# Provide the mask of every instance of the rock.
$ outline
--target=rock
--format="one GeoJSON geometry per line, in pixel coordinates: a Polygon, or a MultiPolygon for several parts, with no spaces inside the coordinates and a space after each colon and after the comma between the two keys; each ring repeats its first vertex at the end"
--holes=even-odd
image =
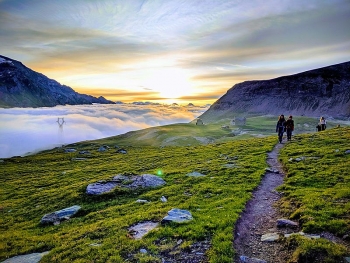
{"type": "Polygon", "coordinates": [[[270,168],[265,168],[265,169],[267,172],[276,173],[278,174],[280,172],[276,169],[270,168]]]}
{"type": "Polygon", "coordinates": [[[190,212],[186,210],[183,210],[175,208],[169,211],[167,216],[166,216],[162,219],[161,224],[166,224],[171,222],[180,223],[181,223],[193,220],[193,218],[190,212]]]}
{"type": "Polygon", "coordinates": [[[70,148],[66,149],[65,148],[65,153],[69,153],[76,152],[76,149],[70,148]]]}
{"type": "Polygon", "coordinates": [[[99,195],[101,194],[110,192],[118,186],[118,182],[114,181],[110,181],[106,182],[99,182],[87,185],[86,194],[91,195],[99,195]]]}
{"type": "Polygon", "coordinates": [[[258,259],[256,258],[250,258],[246,256],[240,256],[240,260],[241,262],[250,263],[267,263],[267,261],[258,259]]]}
{"type": "Polygon", "coordinates": [[[148,253],[146,249],[140,249],[140,253],[145,254],[147,254],[148,253]]]}
{"type": "Polygon", "coordinates": [[[92,154],[88,151],[79,151],[79,154],[92,154]]]}
{"type": "Polygon", "coordinates": [[[273,242],[278,240],[279,238],[279,234],[277,233],[268,233],[261,236],[261,241],[264,242],[273,242]]]}
{"type": "Polygon", "coordinates": [[[127,150],[123,149],[119,149],[115,152],[123,154],[127,154],[127,150]]]}
{"type": "Polygon", "coordinates": [[[140,199],[136,200],[136,203],[149,203],[149,201],[147,200],[140,199]]]}
{"type": "Polygon", "coordinates": [[[346,150],[345,153],[346,154],[350,154],[350,150],[346,150]]]}
{"type": "Polygon", "coordinates": [[[163,196],[162,196],[160,200],[163,202],[167,202],[167,198],[163,196]]]}
{"type": "Polygon", "coordinates": [[[128,228],[128,230],[133,239],[138,239],[136,240],[140,239],[149,232],[159,226],[159,224],[158,222],[146,221],[147,222],[142,222],[128,228]]]}
{"type": "Polygon", "coordinates": [[[91,243],[90,246],[95,247],[99,247],[103,244],[97,243],[91,243]]]}
{"type": "Polygon", "coordinates": [[[278,219],[277,222],[277,227],[290,227],[294,228],[298,227],[298,223],[287,219],[278,219]]]}
{"type": "Polygon", "coordinates": [[[81,208],[80,206],[76,205],[57,211],[53,212],[54,213],[47,214],[43,216],[40,222],[42,224],[59,224],[61,221],[70,219],[70,217],[77,213],[81,208]]]}
{"type": "Polygon", "coordinates": [[[350,257],[344,257],[345,262],[346,262],[350,263],[350,257]]]}
{"type": "Polygon", "coordinates": [[[49,253],[49,251],[45,251],[47,252],[38,253],[34,253],[25,255],[21,255],[17,256],[7,259],[4,261],[1,262],[4,263],[38,263],[41,259],[41,258],[49,253]]]}
{"type": "Polygon", "coordinates": [[[131,176],[119,175],[115,176],[112,180],[106,181],[101,181],[87,185],[86,194],[91,195],[98,195],[110,192],[114,190],[118,186],[122,188],[133,189],[141,188],[156,187],[166,184],[166,182],[161,178],[157,176],[149,174],[142,175],[137,175],[131,176]]]}
{"type": "Polygon", "coordinates": [[[295,158],[295,161],[300,162],[300,161],[304,161],[306,158],[302,156],[302,157],[295,158]]]}
{"type": "Polygon", "coordinates": [[[194,177],[200,177],[205,176],[205,175],[198,172],[190,172],[192,173],[188,173],[187,176],[194,177]]]}
{"type": "Polygon", "coordinates": [[[237,166],[235,164],[229,163],[228,164],[224,164],[223,167],[228,168],[234,168],[237,166]]]}
{"type": "Polygon", "coordinates": [[[101,147],[97,150],[100,152],[103,152],[108,150],[108,148],[104,146],[99,146],[101,147]]]}
{"type": "Polygon", "coordinates": [[[77,161],[89,160],[86,158],[72,158],[72,161],[76,160],[77,161]]]}

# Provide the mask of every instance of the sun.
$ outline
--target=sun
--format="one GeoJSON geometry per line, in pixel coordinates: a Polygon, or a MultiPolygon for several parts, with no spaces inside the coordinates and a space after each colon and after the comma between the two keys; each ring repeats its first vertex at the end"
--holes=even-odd
{"type": "Polygon", "coordinates": [[[185,70],[177,68],[164,68],[162,69],[158,69],[151,72],[147,77],[145,82],[145,86],[157,92],[159,92],[159,96],[165,99],[176,99],[191,93],[191,88],[190,79],[185,70]]]}

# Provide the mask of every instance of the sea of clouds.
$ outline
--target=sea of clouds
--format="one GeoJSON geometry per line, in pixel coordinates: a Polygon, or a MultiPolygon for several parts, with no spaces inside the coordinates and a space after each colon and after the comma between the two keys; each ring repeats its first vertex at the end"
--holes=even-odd
{"type": "Polygon", "coordinates": [[[162,105],[138,103],[132,104],[122,104],[104,105],[100,104],[92,105],[64,106],[60,106],[44,108],[14,108],[6,109],[0,108],[0,158],[6,158],[20,155],[20,156],[55,147],[80,141],[97,139],[122,134],[130,131],[142,129],[153,126],[165,125],[175,123],[187,123],[193,120],[204,112],[209,107],[168,105],[162,105]],[[60,126],[58,122],[58,118],[64,118],[64,123],[60,126]]]}

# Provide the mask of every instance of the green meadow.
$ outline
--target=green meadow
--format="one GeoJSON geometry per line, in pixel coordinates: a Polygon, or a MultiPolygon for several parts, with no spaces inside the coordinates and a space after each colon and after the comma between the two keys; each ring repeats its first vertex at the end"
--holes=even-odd
{"type": "MultiPolygon", "coordinates": [[[[226,125],[226,121],[199,126],[192,124],[177,124],[152,128],[94,141],[86,141],[67,146],[78,151],[66,154],[63,148],[57,148],[29,156],[4,159],[0,164],[1,169],[0,184],[0,261],[12,256],[36,252],[51,251],[40,262],[161,262],[162,253],[180,254],[197,241],[209,240],[211,245],[207,255],[209,262],[233,262],[234,253],[233,238],[235,223],[265,173],[267,153],[272,150],[277,140],[274,134],[275,117],[247,118],[247,126],[222,129],[220,125],[226,125]],[[118,188],[109,193],[98,196],[86,196],[85,191],[88,184],[109,179],[118,174],[139,175],[148,173],[160,176],[167,182],[164,187],[131,191],[118,188]],[[186,209],[192,213],[194,220],[181,224],[161,225],[139,240],[131,239],[127,228],[142,221],[160,222],[171,208],[186,209]],[[73,205],[79,205],[83,207],[76,216],[58,225],[42,226],[39,221],[44,215],[73,205]],[[190,177],[185,174],[197,171],[206,176],[200,177],[190,177]],[[102,144],[111,147],[105,153],[97,150],[102,144]],[[121,146],[128,154],[120,154],[115,151],[121,146]],[[136,203],[136,199],[147,199],[149,203],[136,203]],[[81,150],[89,151],[91,155],[79,155],[81,150]],[[231,130],[240,130],[241,134],[233,135],[231,130]],[[163,195],[169,200],[164,203],[160,199],[163,195]],[[139,253],[142,248],[148,250],[147,254],[139,253]]],[[[310,233],[329,232],[339,237],[348,236],[350,229],[350,175],[350,154],[344,154],[350,148],[349,141],[350,128],[336,128],[318,133],[312,133],[318,120],[300,117],[301,125],[307,134],[296,135],[281,151],[280,158],[286,170],[286,181],[278,190],[284,193],[279,205],[286,216],[301,223],[303,231],[310,233]],[[289,158],[307,157],[299,163],[289,158]]],[[[324,254],[324,262],[335,262],[350,252],[348,247],[337,245],[325,240],[308,240],[302,237],[293,237],[282,241],[293,254],[292,262],[310,262],[301,260],[320,252],[324,254]]]]}

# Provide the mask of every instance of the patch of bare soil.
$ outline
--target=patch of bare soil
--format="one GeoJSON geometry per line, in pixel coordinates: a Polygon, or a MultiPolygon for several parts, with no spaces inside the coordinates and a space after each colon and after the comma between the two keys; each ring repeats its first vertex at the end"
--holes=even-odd
{"type": "Polygon", "coordinates": [[[268,233],[281,233],[279,234],[294,232],[287,229],[277,229],[277,219],[284,217],[274,208],[274,204],[280,199],[280,194],[274,189],[283,183],[284,174],[281,166],[278,161],[278,155],[279,151],[283,146],[283,144],[277,144],[273,150],[273,151],[268,154],[267,162],[272,171],[274,170],[278,171],[278,173],[267,171],[260,185],[253,193],[253,198],[247,203],[245,211],[242,214],[235,227],[234,240],[234,246],[236,253],[235,262],[262,262],[285,263],[290,257],[290,252],[286,250],[282,243],[277,241],[271,242],[261,242],[261,236],[268,233]],[[246,259],[248,258],[253,259],[253,260],[246,259]]]}

